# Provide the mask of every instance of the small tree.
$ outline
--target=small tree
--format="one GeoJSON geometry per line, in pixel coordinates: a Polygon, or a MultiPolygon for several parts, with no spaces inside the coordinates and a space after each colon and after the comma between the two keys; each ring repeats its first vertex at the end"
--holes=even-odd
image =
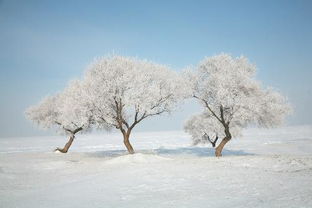
{"type": "Polygon", "coordinates": [[[205,112],[203,112],[203,113],[191,116],[186,122],[184,126],[184,130],[191,135],[193,140],[193,144],[196,145],[200,143],[210,143],[214,149],[220,136],[224,137],[223,129],[222,125],[213,118],[209,113],[205,112]]]}
{"type": "Polygon", "coordinates": [[[54,96],[49,96],[43,99],[38,105],[30,107],[26,111],[26,115],[28,119],[36,123],[41,127],[45,129],[56,128],[57,131],[64,133],[69,134],[69,140],[63,148],[56,148],[56,150],[63,153],[67,153],[75,137],[76,133],[86,130],[89,128],[92,121],[92,117],[90,109],[88,106],[87,102],[84,101],[85,92],[81,82],[79,81],[72,81],[69,85],[63,92],[58,94],[54,96]]]}
{"type": "Polygon", "coordinates": [[[166,66],[155,64],[150,62],[127,57],[117,56],[110,56],[97,59],[90,66],[86,73],[85,80],[87,88],[89,99],[92,105],[93,113],[97,127],[102,128],[113,127],[119,129],[123,136],[124,143],[130,155],[135,152],[129,140],[133,128],[143,120],[149,117],[166,113],[170,113],[179,98],[179,78],[176,73],[170,70],[166,66]]]}
{"type": "Polygon", "coordinates": [[[245,57],[234,58],[226,54],[223,54],[204,59],[198,66],[197,70],[186,72],[185,77],[189,86],[191,86],[192,97],[196,99],[203,105],[205,110],[203,114],[191,118],[186,124],[185,130],[192,134],[193,139],[200,140],[204,133],[213,133],[217,130],[219,135],[225,136],[216,148],[215,153],[216,156],[221,156],[224,145],[234,136],[239,135],[242,129],[251,124],[257,124],[264,127],[273,127],[281,124],[284,118],[290,111],[290,107],[287,103],[285,98],[271,89],[263,89],[260,83],[254,79],[256,67],[248,62],[245,57]]]}

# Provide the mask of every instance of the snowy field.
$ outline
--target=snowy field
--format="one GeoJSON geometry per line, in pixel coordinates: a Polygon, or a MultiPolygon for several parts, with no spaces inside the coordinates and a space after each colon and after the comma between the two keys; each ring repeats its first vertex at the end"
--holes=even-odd
{"type": "Polygon", "coordinates": [[[222,158],[215,158],[213,150],[208,146],[192,146],[190,137],[182,132],[145,132],[133,134],[131,140],[137,153],[133,155],[127,155],[120,134],[77,135],[69,154],[53,153],[53,149],[58,146],[62,147],[67,140],[62,136],[18,138],[0,138],[0,207],[7,208],[16,207],[20,208],[37,207],[43,208],[47,207],[104,208],[131,207],[135,208],[146,207],[175,207],[179,208],[188,207],[229,207],[233,208],[238,207],[312,207],[312,126],[296,126],[272,130],[258,129],[249,129],[244,132],[244,137],[232,140],[225,148],[222,158]]]}

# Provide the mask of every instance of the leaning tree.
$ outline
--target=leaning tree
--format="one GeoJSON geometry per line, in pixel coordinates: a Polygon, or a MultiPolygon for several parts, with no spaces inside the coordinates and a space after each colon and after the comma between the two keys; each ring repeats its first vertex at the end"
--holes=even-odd
{"type": "Polygon", "coordinates": [[[256,67],[250,63],[245,57],[234,58],[226,54],[219,55],[204,59],[194,71],[188,70],[185,74],[185,79],[191,89],[191,97],[197,99],[204,108],[204,113],[193,117],[187,122],[185,127],[186,131],[191,133],[192,137],[196,141],[205,139],[204,134],[207,135],[217,133],[223,138],[216,148],[215,153],[216,156],[221,156],[223,147],[234,137],[240,134],[241,130],[251,124],[258,125],[264,127],[273,127],[281,124],[285,117],[291,109],[284,97],[274,90],[263,88],[259,82],[255,80],[256,67]]]}
{"type": "Polygon", "coordinates": [[[75,137],[75,134],[79,132],[88,130],[92,122],[92,113],[89,107],[89,103],[85,101],[85,88],[81,81],[75,80],[77,81],[72,81],[64,91],[58,94],[53,96],[49,96],[43,99],[38,105],[32,106],[26,110],[26,117],[34,122],[44,129],[55,129],[59,132],[69,135],[69,139],[63,148],[56,148],[55,150],[63,153],[67,153],[75,137]]]}
{"type": "Polygon", "coordinates": [[[129,57],[117,56],[108,56],[97,59],[91,64],[86,72],[84,81],[88,92],[88,100],[91,101],[95,122],[98,128],[105,128],[109,127],[119,129],[123,136],[123,141],[129,153],[133,154],[134,150],[129,140],[132,129],[145,119],[153,116],[171,112],[171,111],[180,97],[181,88],[178,83],[180,79],[178,75],[167,67],[147,61],[129,57]]]}

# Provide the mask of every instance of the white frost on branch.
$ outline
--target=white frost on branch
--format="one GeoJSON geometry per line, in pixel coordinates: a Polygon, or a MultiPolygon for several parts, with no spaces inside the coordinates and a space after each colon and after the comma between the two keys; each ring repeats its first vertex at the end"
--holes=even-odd
{"type": "Polygon", "coordinates": [[[76,80],[70,82],[68,86],[64,90],[64,91],[53,96],[49,96],[45,98],[38,104],[27,109],[26,111],[26,115],[28,119],[33,121],[41,127],[45,129],[56,128],[59,132],[63,132],[73,134],[77,133],[79,131],[88,130],[88,129],[92,123],[92,113],[88,104],[85,99],[85,88],[81,81],[76,80]]]}
{"type": "Polygon", "coordinates": [[[196,98],[204,108],[205,110],[202,114],[194,116],[185,124],[185,130],[191,134],[194,140],[199,140],[204,132],[215,133],[215,131],[224,136],[225,129],[228,127],[230,131],[229,137],[234,136],[238,136],[241,132],[241,130],[251,124],[257,124],[262,127],[273,127],[281,124],[291,109],[284,97],[277,92],[271,89],[264,89],[259,82],[255,80],[256,67],[250,63],[245,57],[234,58],[227,54],[222,54],[202,60],[196,70],[187,70],[184,74],[184,78],[191,90],[190,97],[196,98]]]}
{"type": "Polygon", "coordinates": [[[95,60],[89,67],[85,75],[85,82],[87,86],[88,96],[93,106],[93,115],[97,122],[99,128],[110,126],[123,130],[131,129],[137,124],[145,118],[166,113],[170,113],[175,106],[177,102],[181,97],[181,87],[179,87],[179,80],[182,81],[176,72],[170,70],[168,67],[143,60],[139,60],[135,58],[119,56],[107,56],[95,60]]]}
{"type": "Polygon", "coordinates": [[[25,114],[27,118],[35,123],[40,127],[44,129],[48,129],[51,128],[56,125],[57,118],[59,117],[58,105],[57,102],[59,98],[59,94],[52,96],[48,96],[43,99],[36,105],[30,107],[26,110],[25,114]]]}
{"type": "Polygon", "coordinates": [[[122,132],[125,144],[130,154],[134,152],[129,141],[130,134],[133,128],[139,123],[146,118],[171,112],[174,108],[177,102],[183,98],[185,89],[182,83],[183,79],[175,72],[163,65],[156,64],[151,62],[134,58],[119,56],[107,56],[95,60],[88,68],[83,79],[81,80],[72,81],[64,91],[54,96],[47,97],[39,104],[28,109],[26,113],[28,118],[39,124],[39,126],[46,128],[51,128],[56,127],[74,135],[77,131],[87,130],[92,126],[102,129],[109,130],[112,128],[117,128],[122,132]]]}

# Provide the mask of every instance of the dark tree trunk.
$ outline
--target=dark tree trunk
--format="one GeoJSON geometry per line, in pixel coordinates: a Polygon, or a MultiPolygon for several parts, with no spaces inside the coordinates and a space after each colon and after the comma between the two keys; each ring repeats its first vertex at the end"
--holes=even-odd
{"type": "Polygon", "coordinates": [[[72,131],[71,129],[64,128],[65,131],[69,133],[70,133],[69,141],[67,142],[63,148],[56,148],[55,151],[58,151],[63,153],[67,153],[73,142],[75,137],[75,134],[83,130],[83,127],[80,127],[72,131]]]}
{"type": "Polygon", "coordinates": [[[221,157],[222,155],[222,151],[225,145],[229,140],[230,142],[230,139],[229,139],[227,137],[223,138],[223,139],[220,143],[215,150],[215,156],[217,157],[221,157]]]}
{"type": "Polygon", "coordinates": [[[125,145],[127,149],[129,154],[133,154],[135,153],[133,148],[129,140],[130,136],[130,132],[132,132],[128,130],[127,132],[123,132],[124,142],[125,145]]]}
{"type": "Polygon", "coordinates": [[[209,135],[206,133],[203,135],[203,139],[205,140],[208,140],[211,144],[214,149],[216,145],[216,144],[218,140],[218,136],[217,134],[214,140],[210,139],[209,135]]]}
{"type": "Polygon", "coordinates": [[[213,148],[215,148],[216,144],[216,140],[215,142],[211,142],[213,148]]]}
{"type": "Polygon", "coordinates": [[[222,155],[222,151],[224,147],[226,144],[227,143],[231,140],[232,137],[230,132],[229,130],[229,126],[227,125],[225,125],[225,131],[224,131],[226,136],[223,139],[220,143],[215,150],[215,156],[217,157],[221,157],[222,155]]]}
{"type": "Polygon", "coordinates": [[[71,134],[69,138],[69,140],[62,149],[60,148],[56,148],[55,151],[58,151],[62,153],[67,153],[69,149],[72,144],[73,140],[74,142],[75,135],[73,134],[71,134]]]}

